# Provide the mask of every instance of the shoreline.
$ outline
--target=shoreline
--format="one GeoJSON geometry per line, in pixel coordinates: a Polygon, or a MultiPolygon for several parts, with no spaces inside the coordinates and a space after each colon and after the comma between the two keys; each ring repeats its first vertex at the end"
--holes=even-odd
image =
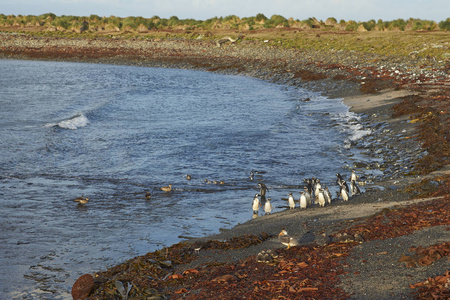
{"type": "MultiPolygon", "coordinates": [[[[328,55],[329,59],[324,59],[324,53],[295,50],[284,50],[244,42],[238,45],[229,45],[219,48],[205,42],[179,41],[128,41],[120,40],[115,42],[74,40],[33,38],[10,35],[7,41],[0,42],[0,58],[52,60],[98,63],[122,64],[146,67],[164,67],[199,70],[227,74],[248,76],[275,83],[290,85],[322,92],[330,98],[342,98],[344,103],[354,112],[363,117],[362,121],[373,130],[364,147],[371,144],[371,150],[385,157],[407,155],[407,159],[388,162],[387,166],[375,166],[375,168],[388,168],[385,182],[376,182],[384,189],[369,191],[352,199],[347,203],[340,201],[324,208],[308,208],[305,213],[285,211],[252,220],[215,235],[186,241],[190,243],[204,243],[210,240],[227,240],[264,232],[270,237],[242,249],[216,250],[201,250],[197,258],[186,263],[172,264],[171,274],[184,274],[188,270],[196,270],[200,273],[213,272],[205,275],[207,279],[201,279],[197,273],[181,278],[170,278],[169,283],[160,279],[153,286],[165,286],[164,293],[172,298],[185,297],[194,299],[205,287],[196,290],[187,288],[195,285],[186,277],[193,277],[195,281],[212,282],[211,278],[216,278],[212,265],[244,264],[263,250],[272,249],[285,258],[289,254],[276,239],[270,238],[278,233],[281,228],[286,228],[305,246],[326,247],[334,244],[330,238],[340,230],[347,230],[353,225],[382,211],[393,210],[405,205],[420,202],[444,201],[449,204],[449,196],[434,198],[428,195],[420,200],[411,201],[412,193],[403,193],[403,189],[424,179],[426,175],[412,175],[405,177],[420,156],[424,155],[416,140],[410,137],[416,135],[417,126],[409,122],[409,114],[393,118],[393,106],[409,96],[418,95],[429,95],[438,89],[443,89],[448,98],[450,83],[445,73],[432,71],[421,77],[418,84],[414,69],[409,73],[400,67],[403,62],[383,60],[383,69],[372,56],[350,57],[349,65],[337,64],[345,54],[328,55]],[[387,127],[377,128],[378,124],[387,124],[387,127]],[[172,281],[179,281],[182,285],[177,285],[172,281]]],[[[402,277],[398,274],[384,276],[401,285],[377,290],[373,286],[386,284],[377,280],[359,285],[355,283],[365,281],[357,275],[376,276],[367,270],[349,266],[346,271],[335,275],[330,287],[342,289],[337,295],[359,299],[370,299],[370,290],[379,292],[377,299],[399,299],[409,295],[413,290],[408,286],[424,276],[416,270],[402,277]]],[[[110,271],[142,258],[138,257],[96,275],[95,280],[96,291],[91,292],[91,299],[101,299],[98,287],[117,293],[110,280],[130,281],[128,276],[110,271]]],[[[444,239],[433,230],[443,231],[444,225],[450,225],[447,219],[438,225],[428,227],[434,239],[421,238],[401,248],[405,251],[418,243],[427,246],[450,240],[448,229],[444,239]]],[[[449,267],[444,258],[434,264],[429,276],[443,274],[449,267]]],[[[306,295],[317,298],[317,284],[309,283],[305,287],[311,288],[306,295]]],[[[359,245],[353,245],[352,249],[369,245],[374,242],[368,240],[359,245]]],[[[225,280],[217,289],[236,284],[225,280]]],[[[164,294],[156,288],[152,293],[162,299],[164,294]]],[[[350,249],[343,257],[348,257],[348,261],[354,259],[350,249]]],[[[443,169],[443,176],[449,176],[448,167],[443,169]]],[[[237,282],[245,281],[238,276],[237,282]]],[[[293,289],[297,294],[300,286],[293,289]]],[[[168,248],[175,250],[174,245],[168,248]]],[[[258,298],[255,294],[249,297],[258,298]]],[[[406,61],[404,68],[408,69],[406,61]]]]}

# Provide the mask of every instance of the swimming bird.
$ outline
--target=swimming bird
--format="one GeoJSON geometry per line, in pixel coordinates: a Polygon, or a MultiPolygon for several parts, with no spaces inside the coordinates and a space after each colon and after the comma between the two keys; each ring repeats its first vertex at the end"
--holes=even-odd
{"type": "Polygon", "coordinates": [[[145,195],[145,198],[148,200],[152,199],[151,198],[151,193],[147,191],[145,195]]]}
{"type": "Polygon", "coordinates": [[[258,214],[259,209],[261,205],[260,204],[259,198],[259,194],[255,194],[255,196],[252,203],[253,214],[258,214]]]}
{"type": "Polygon", "coordinates": [[[284,229],[279,233],[278,238],[279,240],[282,244],[287,246],[287,250],[288,249],[292,246],[296,246],[298,245],[298,241],[296,239],[289,235],[285,229],[284,229]]]}
{"type": "Polygon", "coordinates": [[[88,203],[89,199],[88,197],[84,197],[82,194],[82,196],[75,199],[74,200],[74,201],[79,203],[80,205],[84,205],[88,203]]]}
{"type": "Polygon", "coordinates": [[[273,207],[271,203],[271,198],[267,198],[266,202],[264,206],[264,210],[266,214],[270,214],[272,212],[273,208],[273,207]]]}
{"type": "Polygon", "coordinates": [[[187,180],[191,180],[192,178],[190,174],[187,174],[186,177],[187,180]]]}
{"type": "Polygon", "coordinates": [[[301,191],[300,193],[301,195],[299,201],[299,205],[301,209],[306,209],[308,205],[306,196],[304,191],[301,191]]]}
{"type": "Polygon", "coordinates": [[[172,184],[168,184],[170,185],[162,187],[160,189],[165,192],[169,192],[172,191],[172,184]]]}
{"type": "Polygon", "coordinates": [[[360,188],[358,186],[355,180],[352,180],[350,185],[351,191],[351,196],[352,196],[356,195],[361,194],[360,188]]]}
{"type": "Polygon", "coordinates": [[[251,170],[249,178],[252,182],[254,178],[254,172],[252,171],[251,170]]]}
{"type": "Polygon", "coordinates": [[[294,209],[295,207],[295,201],[292,194],[293,193],[289,193],[288,196],[289,196],[288,200],[288,204],[290,208],[290,209],[294,209]]]}
{"type": "Polygon", "coordinates": [[[318,198],[318,202],[320,207],[324,207],[326,202],[324,194],[324,191],[321,187],[318,191],[317,198],[318,198]]]}
{"type": "Polygon", "coordinates": [[[325,199],[329,205],[330,203],[331,205],[332,197],[331,193],[328,188],[328,187],[325,187],[324,189],[324,193],[325,199]]]}

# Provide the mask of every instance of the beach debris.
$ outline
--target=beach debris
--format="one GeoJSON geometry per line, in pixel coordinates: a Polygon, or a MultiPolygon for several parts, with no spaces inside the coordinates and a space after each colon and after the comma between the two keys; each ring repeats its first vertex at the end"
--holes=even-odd
{"type": "Polygon", "coordinates": [[[411,252],[415,252],[415,255],[409,256],[402,254],[398,262],[402,262],[406,263],[406,267],[410,267],[425,266],[431,265],[433,262],[450,255],[450,242],[445,242],[447,243],[436,244],[425,248],[420,246],[418,247],[412,247],[409,249],[411,252]]]}
{"type": "Polygon", "coordinates": [[[440,275],[435,277],[430,277],[424,281],[415,284],[411,284],[409,288],[416,289],[417,287],[417,299],[450,299],[450,271],[446,271],[444,275],[440,275]]]}
{"type": "Polygon", "coordinates": [[[122,298],[123,299],[127,300],[128,299],[128,295],[131,289],[132,289],[132,286],[128,281],[127,285],[127,289],[126,289],[121,281],[115,281],[115,286],[122,298]]]}

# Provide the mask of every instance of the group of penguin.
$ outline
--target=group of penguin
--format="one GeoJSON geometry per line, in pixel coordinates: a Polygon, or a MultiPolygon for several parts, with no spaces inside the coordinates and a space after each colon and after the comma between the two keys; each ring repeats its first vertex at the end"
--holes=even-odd
{"type": "MultiPolygon", "coordinates": [[[[301,209],[305,209],[309,206],[313,205],[317,203],[321,208],[328,204],[331,204],[332,200],[332,196],[327,186],[322,186],[318,178],[313,177],[306,179],[302,179],[305,184],[304,191],[300,191],[299,205],[301,209]]],[[[356,182],[357,176],[353,169],[350,178],[350,188],[341,174],[337,173],[336,176],[336,184],[339,185],[339,191],[337,194],[337,198],[341,197],[344,201],[348,201],[350,196],[361,194],[360,189],[356,182]]],[[[271,198],[266,198],[266,194],[268,190],[267,186],[263,183],[257,183],[261,191],[255,195],[252,204],[253,215],[257,215],[262,204],[264,204],[264,210],[265,214],[269,214],[273,211],[273,206],[271,202],[271,198]]],[[[289,193],[287,202],[290,209],[295,209],[296,205],[296,201],[291,193],[289,193]]]]}

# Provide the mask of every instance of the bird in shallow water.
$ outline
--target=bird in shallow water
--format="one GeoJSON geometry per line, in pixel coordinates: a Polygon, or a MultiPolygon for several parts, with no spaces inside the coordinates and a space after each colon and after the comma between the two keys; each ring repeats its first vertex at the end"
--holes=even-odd
{"type": "Polygon", "coordinates": [[[169,192],[172,191],[172,184],[168,184],[170,185],[162,187],[160,189],[165,192],[169,192]]]}
{"type": "Polygon", "coordinates": [[[296,246],[299,245],[297,240],[288,234],[286,230],[284,229],[279,233],[278,238],[279,240],[282,244],[287,246],[287,250],[288,249],[292,246],[296,246]]]}
{"type": "Polygon", "coordinates": [[[82,194],[82,196],[75,199],[74,200],[74,201],[80,203],[78,204],[84,205],[88,203],[89,199],[88,197],[84,197],[82,194]]]}
{"type": "Polygon", "coordinates": [[[272,212],[273,208],[272,204],[271,203],[271,198],[267,198],[266,203],[265,201],[264,208],[265,214],[270,214],[272,212]]]}
{"type": "Polygon", "coordinates": [[[192,178],[190,174],[188,174],[185,176],[187,180],[191,180],[192,178]]]}
{"type": "Polygon", "coordinates": [[[152,195],[151,194],[151,193],[147,191],[145,195],[146,200],[150,200],[152,195]]]}
{"type": "Polygon", "coordinates": [[[258,214],[259,209],[260,205],[261,207],[259,199],[259,194],[255,194],[255,196],[252,203],[253,214],[258,214]]]}

